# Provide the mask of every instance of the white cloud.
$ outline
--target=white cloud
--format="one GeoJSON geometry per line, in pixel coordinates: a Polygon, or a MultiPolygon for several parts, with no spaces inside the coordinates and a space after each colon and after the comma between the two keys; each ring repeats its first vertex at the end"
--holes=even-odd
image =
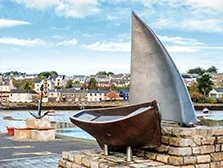
{"type": "Polygon", "coordinates": [[[95,43],[89,45],[85,45],[81,46],[83,47],[90,50],[105,51],[109,51],[124,52],[130,52],[130,42],[95,42],[95,43]]]}
{"type": "Polygon", "coordinates": [[[74,46],[79,42],[74,38],[71,40],[65,40],[61,42],[54,44],[57,46],[74,46]]]}
{"type": "Polygon", "coordinates": [[[59,40],[63,40],[65,38],[63,36],[59,35],[55,35],[51,37],[54,39],[59,40]]]}
{"type": "Polygon", "coordinates": [[[191,19],[192,20],[188,20],[181,22],[181,25],[179,24],[176,26],[183,29],[203,31],[206,32],[222,32],[223,30],[223,20],[217,19],[205,19],[201,20],[191,19]]]}
{"type": "Polygon", "coordinates": [[[29,22],[16,20],[12,20],[0,19],[0,28],[3,27],[12,27],[20,25],[26,25],[31,24],[29,22]]]}
{"type": "Polygon", "coordinates": [[[82,36],[81,37],[87,38],[91,38],[93,35],[92,34],[84,33],[80,35],[82,36]]]}
{"type": "Polygon", "coordinates": [[[60,4],[61,3],[60,0],[12,0],[18,3],[19,4],[23,4],[28,8],[34,8],[43,10],[44,9],[56,6],[60,4]]]}
{"type": "Polygon", "coordinates": [[[166,47],[168,52],[175,53],[187,53],[198,52],[199,50],[195,48],[193,48],[189,46],[168,46],[166,47]]]}
{"type": "Polygon", "coordinates": [[[47,42],[38,38],[32,39],[22,39],[7,37],[4,37],[0,38],[0,44],[5,44],[21,46],[31,47],[40,46],[46,46],[50,47],[59,46],[74,46],[79,42],[74,38],[70,40],[66,40],[57,42],[47,42]]]}
{"type": "Polygon", "coordinates": [[[97,0],[12,0],[19,4],[21,4],[25,5],[25,7],[29,8],[33,8],[43,10],[47,8],[54,8],[57,15],[61,16],[77,18],[81,18],[89,15],[94,14],[99,12],[99,7],[98,9],[99,4],[97,0]]]}
{"type": "Polygon", "coordinates": [[[166,46],[168,52],[175,53],[185,53],[200,52],[202,50],[223,50],[223,46],[166,46]]]}
{"type": "Polygon", "coordinates": [[[66,1],[61,1],[60,6],[59,4],[56,8],[56,12],[59,16],[63,16],[77,18],[81,18],[89,15],[94,14],[99,12],[98,4],[97,0],[68,0],[66,1]]]}
{"type": "Polygon", "coordinates": [[[223,1],[221,0],[185,0],[187,4],[188,4],[194,7],[199,8],[207,8],[221,12],[223,12],[223,1]]]}
{"type": "Polygon", "coordinates": [[[160,20],[152,22],[150,25],[151,25],[151,27],[158,29],[179,29],[189,31],[195,31],[210,32],[208,33],[215,32],[223,32],[223,20],[217,19],[193,19],[181,20],[177,21],[169,19],[160,19],[160,20]]]}
{"type": "Polygon", "coordinates": [[[38,38],[34,39],[22,39],[14,38],[2,37],[4,38],[0,38],[0,44],[9,44],[21,46],[32,47],[42,45],[46,45],[46,42],[38,38]]]}
{"type": "Polygon", "coordinates": [[[65,31],[70,30],[70,26],[65,26],[67,27],[61,27],[63,28],[57,27],[50,27],[51,30],[60,31],[65,31]]]}
{"type": "Polygon", "coordinates": [[[180,45],[193,45],[191,46],[196,45],[205,45],[205,44],[194,39],[189,38],[175,37],[171,37],[158,35],[159,39],[164,42],[168,42],[180,45]]]}

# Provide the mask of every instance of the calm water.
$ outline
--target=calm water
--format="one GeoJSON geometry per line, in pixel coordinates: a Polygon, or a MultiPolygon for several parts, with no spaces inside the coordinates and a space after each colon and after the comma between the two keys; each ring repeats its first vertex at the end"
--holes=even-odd
{"type": "MultiPolygon", "coordinates": [[[[28,118],[33,118],[29,113],[29,111],[27,110],[12,110],[10,111],[0,110],[0,132],[5,132],[7,129],[7,127],[16,127],[18,128],[25,127],[25,120],[28,118]],[[2,120],[4,119],[2,118],[7,116],[11,116],[11,117],[16,120],[2,120]]],[[[84,138],[91,139],[95,139],[81,129],[77,127],[76,128],[72,128],[60,129],[57,130],[57,134],[59,134],[74,137],[84,138]]],[[[73,110],[56,110],[55,116],[48,116],[44,117],[47,118],[51,120],[51,121],[70,122],[69,117],[70,116],[71,116],[78,112],[79,111],[73,110]]],[[[212,114],[222,114],[220,115],[223,120],[223,111],[211,111],[212,114]]],[[[202,115],[202,111],[197,111],[196,114],[198,115],[202,115]]],[[[37,113],[37,110],[30,110],[31,112],[36,113],[37,113]]]]}

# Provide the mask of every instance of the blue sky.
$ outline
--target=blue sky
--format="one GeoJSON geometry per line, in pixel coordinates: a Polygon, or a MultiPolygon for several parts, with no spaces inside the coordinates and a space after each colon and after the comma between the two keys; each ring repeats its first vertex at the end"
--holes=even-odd
{"type": "Polygon", "coordinates": [[[223,72],[223,0],[124,0],[0,0],[0,72],[5,72],[13,70],[29,73],[36,73],[54,70],[60,74],[71,75],[76,75],[81,74],[88,75],[97,73],[99,71],[110,71],[116,73],[130,73],[131,28],[131,14],[133,10],[158,36],[172,57],[180,72],[184,73],[189,69],[199,67],[207,68],[213,65],[217,67],[219,72],[223,72]]]}

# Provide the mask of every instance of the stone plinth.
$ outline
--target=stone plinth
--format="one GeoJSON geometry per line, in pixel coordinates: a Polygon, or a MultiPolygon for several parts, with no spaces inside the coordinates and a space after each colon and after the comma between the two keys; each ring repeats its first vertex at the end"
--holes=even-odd
{"type": "Polygon", "coordinates": [[[18,140],[26,139],[30,139],[31,137],[31,128],[15,128],[14,131],[14,138],[18,140]]]}
{"type": "Polygon", "coordinates": [[[163,168],[223,168],[223,127],[219,127],[197,126],[190,128],[185,128],[181,127],[176,124],[162,123],[162,143],[160,147],[153,150],[133,149],[133,161],[129,162],[126,161],[126,154],[112,152],[110,156],[105,156],[102,151],[88,151],[76,153],[74,152],[63,152],[62,158],[59,162],[59,168],[82,168],[86,167],[91,168],[106,168],[110,167],[129,168],[142,168],[146,167],[163,168]]]}
{"type": "Polygon", "coordinates": [[[40,129],[35,129],[31,130],[31,138],[32,140],[41,141],[47,141],[54,140],[55,138],[55,134],[56,132],[54,128],[44,128],[40,129]]]}
{"type": "MultiPolygon", "coordinates": [[[[101,150],[91,150],[91,151],[71,152],[64,152],[63,151],[61,160],[59,162],[58,168],[90,168],[108,168],[112,167],[117,168],[144,168],[148,167],[165,168],[165,167],[164,163],[159,162],[148,159],[145,159],[142,157],[133,156],[133,161],[129,162],[125,161],[127,160],[126,154],[113,152],[110,156],[105,156],[101,150]]],[[[171,167],[167,167],[170,168],[174,168],[173,166],[171,167]]]]}
{"type": "Polygon", "coordinates": [[[169,165],[180,166],[189,166],[192,168],[202,167],[213,168],[219,168],[223,167],[223,140],[222,142],[223,134],[223,127],[196,126],[192,128],[185,128],[181,127],[176,124],[162,123],[162,145],[153,151],[136,150],[135,154],[139,156],[139,155],[152,160],[161,162],[169,165]]]}
{"type": "Polygon", "coordinates": [[[29,128],[44,128],[51,127],[51,124],[49,119],[27,119],[26,122],[26,127],[29,128]]]}

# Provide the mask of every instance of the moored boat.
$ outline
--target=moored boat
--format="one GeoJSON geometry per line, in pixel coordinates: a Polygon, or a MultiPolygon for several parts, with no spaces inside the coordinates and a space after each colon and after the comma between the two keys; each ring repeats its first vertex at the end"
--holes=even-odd
{"type": "Polygon", "coordinates": [[[108,108],[92,109],[79,111],[79,112],[70,118],[71,122],[84,130],[94,137],[99,143],[99,145],[104,144],[115,149],[121,149],[129,146],[133,147],[142,148],[155,148],[160,146],[161,140],[161,133],[160,118],[156,101],[119,107],[108,108]]]}
{"type": "Polygon", "coordinates": [[[49,109],[49,113],[46,115],[50,116],[54,116],[55,115],[55,111],[51,109],[50,111],[49,109]]]}
{"type": "Polygon", "coordinates": [[[201,111],[206,114],[210,113],[210,112],[208,108],[205,108],[201,111]]]}

